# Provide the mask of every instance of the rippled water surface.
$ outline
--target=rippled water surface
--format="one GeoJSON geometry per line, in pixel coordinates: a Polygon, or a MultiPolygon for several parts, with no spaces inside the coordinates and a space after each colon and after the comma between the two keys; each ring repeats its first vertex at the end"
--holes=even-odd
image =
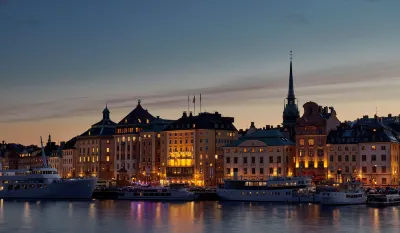
{"type": "Polygon", "coordinates": [[[294,232],[322,232],[326,233],[335,232],[400,232],[400,207],[376,208],[369,208],[365,206],[323,207],[316,205],[301,204],[297,205],[256,203],[214,202],[195,202],[177,203],[114,201],[71,202],[37,201],[30,202],[20,201],[10,201],[0,200],[0,232],[25,233],[31,232],[38,233],[62,232],[75,233],[91,233],[156,232],[161,233],[172,232],[183,233],[210,232],[243,233],[272,232],[276,233],[283,232],[287,233],[294,232]]]}

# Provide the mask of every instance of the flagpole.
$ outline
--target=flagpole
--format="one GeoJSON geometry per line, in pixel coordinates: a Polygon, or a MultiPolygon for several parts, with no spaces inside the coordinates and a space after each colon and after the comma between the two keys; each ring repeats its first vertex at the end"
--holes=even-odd
{"type": "Polygon", "coordinates": [[[201,112],[201,99],[202,101],[201,96],[201,92],[200,95],[200,114],[201,112]]]}
{"type": "Polygon", "coordinates": [[[194,109],[194,115],[196,115],[196,111],[195,110],[196,110],[195,105],[196,107],[195,102],[195,94],[193,98],[194,109]]]}
{"type": "Polygon", "coordinates": [[[188,95],[188,109],[187,114],[189,114],[190,108],[190,95],[188,95]]]}

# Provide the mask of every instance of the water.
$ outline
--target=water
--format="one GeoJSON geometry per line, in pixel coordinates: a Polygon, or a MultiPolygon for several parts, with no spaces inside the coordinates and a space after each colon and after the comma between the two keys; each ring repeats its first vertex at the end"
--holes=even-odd
{"type": "Polygon", "coordinates": [[[212,202],[195,202],[177,203],[114,201],[71,202],[39,201],[28,202],[22,201],[10,201],[0,200],[0,232],[25,233],[110,233],[114,232],[123,233],[128,232],[145,233],[167,233],[171,232],[182,233],[219,232],[233,233],[237,232],[244,233],[271,232],[278,233],[283,232],[287,233],[306,232],[390,232],[400,232],[400,219],[399,215],[400,207],[376,208],[371,208],[364,206],[323,207],[316,205],[303,204],[295,205],[260,203],[212,202]]]}

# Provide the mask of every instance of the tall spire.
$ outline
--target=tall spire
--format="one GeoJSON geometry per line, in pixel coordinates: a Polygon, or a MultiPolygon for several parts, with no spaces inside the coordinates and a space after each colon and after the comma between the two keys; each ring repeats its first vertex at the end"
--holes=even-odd
{"type": "Polygon", "coordinates": [[[294,90],[293,78],[292,63],[292,51],[290,51],[290,68],[289,81],[288,94],[287,99],[289,104],[294,104],[295,97],[294,90]]]}
{"type": "Polygon", "coordinates": [[[108,109],[107,102],[105,108],[103,111],[103,120],[110,120],[110,111],[108,109]]]}

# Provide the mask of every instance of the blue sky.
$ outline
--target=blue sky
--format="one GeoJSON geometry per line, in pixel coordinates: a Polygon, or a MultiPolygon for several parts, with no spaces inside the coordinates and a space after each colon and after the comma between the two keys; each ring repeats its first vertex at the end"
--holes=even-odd
{"type": "Polygon", "coordinates": [[[25,143],[36,143],[38,136],[52,133],[55,140],[66,140],[82,132],[99,119],[104,105],[108,101],[113,121],[118,121],[132,109],[140,97],[144,106],[154,115],[172,119],[179,117],[182,111],[187,110],[187,95],[203,93],[203,110],[220,112],[225,115],[235,117],[237,128],[247,127],[250,121],[255,121],[257,126],[280,123],[283,103],[287,90],[289,59],[289,51],[293,49],[295,90],[300,105],[311,100],[323,105],[335,106],[341,120],[355,119],[363,114],[373,114],[377,106],[380,114],[398,114],[400,59],[399,51],[400,31],[399,0],[348,0],[322,1],[318,0],[248,1],[229,0],[211,1],[105,1],[99,0],[41,1],[19,1],[1,0],[0,5],[0,139],[25,143]]]}

